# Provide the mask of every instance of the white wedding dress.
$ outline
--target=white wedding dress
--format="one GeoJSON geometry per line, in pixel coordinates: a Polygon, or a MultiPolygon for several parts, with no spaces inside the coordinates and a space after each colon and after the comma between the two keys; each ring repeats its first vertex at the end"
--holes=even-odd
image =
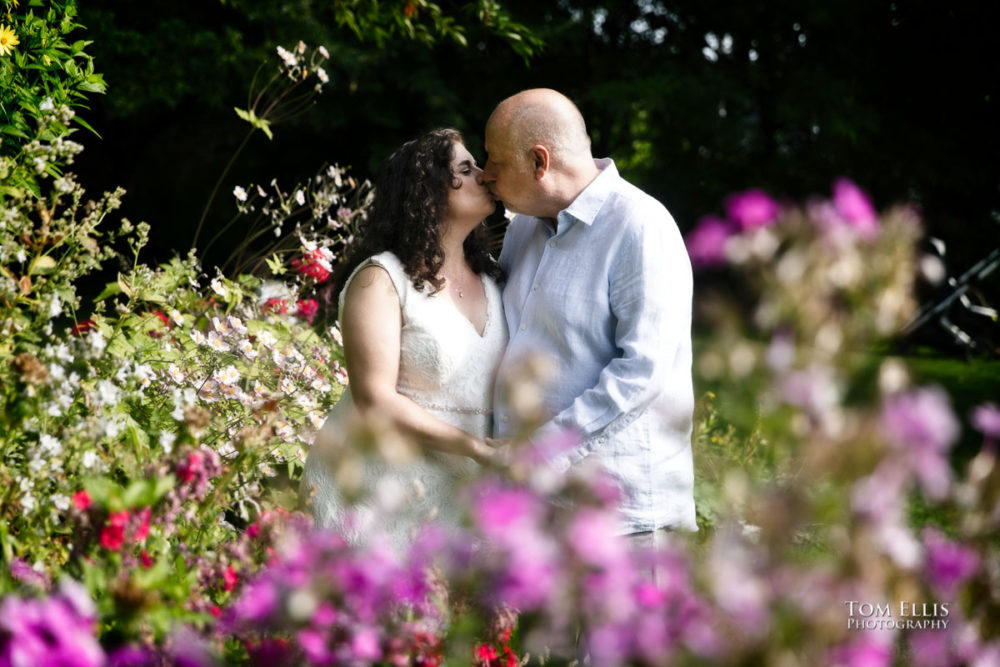
{"type": "MultiPolygon", "coordinates": [[[[483,334],[441,293],[431,296],[429,288],[417,292],[394,253],[384,252],[365,261],[352,273],[341,293],[341,311],[348,284],[361,269],[373,263],[387,270],[399,296],[402,314],[401,344],[397,390],[438,418],[481,438],[491,435],[493,387],[497,368],[508,338],[500,291],[493,279],[482,276],[487,302],[487,317],[483,334]]],[[[456,526],[462,517],[456,490],[475,473],[479,465],[467,457],[425,450],[423,454],[401,465],[390,465],[375,453],[366,453],[362,460],[362,499],[349,506],[339,493],[330,466],[338,463],[336,451],[320,445],[334,440],[352,446],[345,438],[357,414],[348,387],[331,413],[307,459],[299,495],[311,508],[317,526],[336,530],[354,544],[376,533],[387,535],[397,547],[406,547],[421,524],[430,520],[445,526],[456,526]]]]}

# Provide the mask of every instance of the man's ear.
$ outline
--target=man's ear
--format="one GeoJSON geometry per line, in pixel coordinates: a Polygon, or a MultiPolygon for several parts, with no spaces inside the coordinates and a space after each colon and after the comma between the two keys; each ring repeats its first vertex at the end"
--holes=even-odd
{"type": "Polygon", "coordinates": [[[536,179],[541,179],[549,169],[551,156],[548,148],[540,144],[536,144],[529,149],[529,157],[531,161],[532,169],[536,179]]]}

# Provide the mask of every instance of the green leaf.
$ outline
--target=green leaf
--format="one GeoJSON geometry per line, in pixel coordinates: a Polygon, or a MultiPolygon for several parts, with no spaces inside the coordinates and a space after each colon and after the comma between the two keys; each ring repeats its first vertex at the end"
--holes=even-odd
{"type": "Polygon", "coordinates": [[[121,285],[117,282],[110,282],[112,283],[107,283],[103,291],[98,296],[93,299],[95,303],[116,295],[122,293],[121,285]]]}
{"type": "Polygon", "coordinates": [[[45,275],[50,274],[57,268],[57,263],[55,259],[47,255],[40,256],[32,262],[30,273],[32,275],[45,275]]]}
{"type": "Polygon", "coordinates": [[[131,508],[147,506],[151,504],[153,485],[147,480],[136,480],[129,484],[122,495],[122,501],[126,508],[131,508]]]}

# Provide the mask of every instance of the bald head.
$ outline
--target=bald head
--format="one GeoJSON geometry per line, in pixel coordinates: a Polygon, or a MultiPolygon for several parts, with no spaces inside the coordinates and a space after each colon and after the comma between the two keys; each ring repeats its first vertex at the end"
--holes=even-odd
{"type": "Polygon", "coordinates": [[[555,90],[541,88],[522,91],[502,101],[491,115],[487,123],[487,133],[504,137],[508,145],[518,154],[523,154],[534,145],[542,145],[549,149],[554,162],[567,165],[591,161],[590,142],[582,115],[570,99],[555,90]]]}

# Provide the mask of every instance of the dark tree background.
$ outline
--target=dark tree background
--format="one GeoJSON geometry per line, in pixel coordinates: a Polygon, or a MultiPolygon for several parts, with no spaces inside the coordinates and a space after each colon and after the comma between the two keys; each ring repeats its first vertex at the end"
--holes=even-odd
{"type": "MultiPolygon", "coordinates": [[[[223,224],[235,211],[230,193],[234,185],[278,179],[289,187],[329,161],[352,166],[357,177],[370,178],[390,149],[422,130],[439,125],[453,125],[465,133],[470,149],[482,159],[482,127],[493,106],[503,97],[526,87],[547,86],[562,90],[578,103],[588,121],[597,154],[615,156],[624,175],[665,202],[685,231],[703,214],[719,212],[726,193],[755,186],[792,199],[827,193],[834,177],[848,176],[870,191],[879,208],[904,200],[920,205],[930,232],[946,240],[955,264],[970,265],[1000,240],[1000,171],[997,103],[1000,63],[993,45],[1000,3],[915,0],[774,0],[765,4],[710,0],[505,1],[502,7],[544,41],[544,49],[527,62],[500,37],[468,16],[467,47],[444,37],[429,45],[398,37],[379,44],[361,40],[334,20],[339,0],[146,1],[82,0],[80,19],[110,90],[85,116],[102,137],[88,137],[77,169],[90,190],[122,185],[128,190],[123,213],[153,226],[147,261],[165,261],[174,252],[185,253],[215,180],[248,129],[232,110],[245,104],[253,71],[280,45],[325,44],[332,56],[327,68],[332,81],[306,116],[276,128],[273,142],[258,133],[234,168],[208,218],[209,227],[223,224]]],[[[239,230],[204,260],[211,265],[238,241],[239,230]]],[[[463,17],[471,2],[439,2],[447,12],[463,17]]],[[[418,5],[400,1],[381,5],[398,13],[418,5]]]]}

